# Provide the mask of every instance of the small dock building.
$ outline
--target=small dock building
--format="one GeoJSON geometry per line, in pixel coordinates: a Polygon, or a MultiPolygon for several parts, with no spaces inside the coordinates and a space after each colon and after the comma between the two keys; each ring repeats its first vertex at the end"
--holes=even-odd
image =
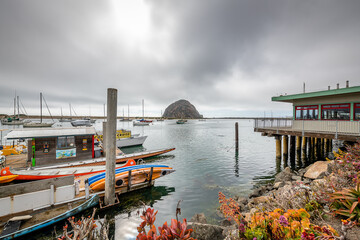
{"type": "Polygon", "coordinates": [[[276,157],[278,161],[283,157],[284,165],[287,165],[288,155],[290,158],[290,162],[294,167],[296,158],[298,167],[300,167],[317,160],[325,159],[332,150],[335,143],[334,149],[336,149],[338,141],[333,140],[341,140],[349,142],[355,142],[360,140],[360,86],[349,87],[347,81],[346,88],[339,88],[338,84],[336,89],[321,91],[288,95],[281,95],[272,98],[272,101],[290,103],[292,103],[293,115],[293,119],[255,119],[254,128],[254,132],[260,132],[265,136],[275,137],[276,143],[276,157]]]}
{"type": "Polygon", "coordinates": [[[95,128],[91,127],[79,127],[75,128],[47,128],[19,129],[11,131],[5,138],[8,140],[13,140],[18,139],[27,140],[28,153],[27,156],[27,162],[33,167],[38,166],[51,165],[94,158],[95,157],[94,150],[94,136],[96,133],[95,128]]]}

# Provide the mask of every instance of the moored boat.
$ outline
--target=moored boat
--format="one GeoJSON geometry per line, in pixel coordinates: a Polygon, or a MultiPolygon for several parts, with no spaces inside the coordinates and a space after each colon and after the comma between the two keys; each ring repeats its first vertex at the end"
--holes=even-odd
{"type": "MultiPolygon", "coordinates": [[[[45,169],[23,170],[15,170],[8,167],[1,169],[0,174],[0,184],[1,182],[1,177],[6,177],[10,178],[10,176],[17,176],[11,180],[20,180],[24,181],[35,180],[48,179],[52,178],[68,176],[72,175],[76,177],[80,176],[105,172],[105,166],[93,166],[91,167],[82,167],[60,168],[53,169],[49,168],[45,169]]],[[[117,166],[116,169],[124,168],[126,167],[135,166],[136,164],[135,160],[128,160],[125,165],[117,166]]]]}
{"type": "Polygon", "coordinates": [[[187,122],[187,120],[180,119],[175,122],[178,124],[183,124],[187,122]]]}
{"type": "Polygon", "coordinates": [[[82,126],[92,126],[92,124],[90,120],[88,119],[77,119],[79,120],[75,120],[71,121],[71,125],[75,127],[82,126]]]}
{"type": "MultiPolygon", "coordinates": [[[[143,144],[145,140],[146,140],[147,136],[141,136],[138,134],[132,134],[131,131],[123,129],[121,129],[116,131],[116,146],[119,148],[144,145],[143,144]]],[[[103,141],[103,135],[101,134],[97,135],[94,137],[99,141],[103,141]]]]}
{"type": "Polygon", "coordinates": [[[52,127],[53,124],[54,126],[54,123],[47,123],[39,122],[41,123],[35,122],[31,122],[27,123],[24,123],[23,127],[26,128],[39,128],[48,127],[52,127]]]}
{"type": "MultiPolygon", "coordinates": [[[[137,166],[128,167],[121,169],[117,169],[115,172],[115,187],[122,187],[127,185],[129,180],[129,171],[131,171],[131,184],[135,184],[147,182],[154,180],[158,178],[169,174],[175,171],[175,170],[168,166],[164,165],[135,165],[137,166]]],[[[88,180],[90,187],[93,191],[102,191],[105,187],[105,180],[106,174],[102,173],[91,177],[88,180]]]]}
{"type": "Polygon", "coordinates": [[[14,180],[19,176],[17,175],[10,175],[6,176],[0,176],[0,184],[7,183],[8,183],[14,180]]]}
{"type": "Polygon", "coordinates": [[[60,205],[62,206],[53,207],[45,211],[44,210],[34,211],[29,215],[23,216],[17,219],[28,219],[26,220],[18,220],[8,221],[0,235],[0,239],[6,240],[21,237],[23,237],[28,234],[41,229],[52,225],[58,222],[66,219],[74,215],[92,207],[96,206],[99,202],[99,195],[93,195],[90,199],[78,201],[73,208],[69,211],[68,204],[60,205]],[[18,221],[12,226],[17,225],[17,227],[11,227],[11,222],[16,222],[14,221],[18,221]],[[40,218],[46,219],[47,220],[38,222],[40,218]],[[21,222],[25,222],[22,225],[21,222]]]}

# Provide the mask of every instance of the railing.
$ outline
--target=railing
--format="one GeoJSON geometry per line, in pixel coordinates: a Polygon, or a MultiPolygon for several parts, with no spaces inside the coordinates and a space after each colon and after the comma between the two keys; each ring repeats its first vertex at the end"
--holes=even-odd
{"type": "Polygon", "coordinates": [[[300,120],[278,119],[255,119],[254,126],[255,129],[268,129],[279,130],[284,129],[298,131],[306,132],[321,133],[328,133],[335,134],[335,138],[337,138],[338,134],[353,135],[360,135],[360,121],[339,121],[333,120],[335,121],[327,120],[329,121],[311,120],[300,120]]]}
{"type": "Polygon", "coordinates": [[[260,128],[291,128],[293,123],[293,120],[286,118],[266,118],[262,119],[255,119],[254,123],[254,127],[255,129],[260,128]]]}

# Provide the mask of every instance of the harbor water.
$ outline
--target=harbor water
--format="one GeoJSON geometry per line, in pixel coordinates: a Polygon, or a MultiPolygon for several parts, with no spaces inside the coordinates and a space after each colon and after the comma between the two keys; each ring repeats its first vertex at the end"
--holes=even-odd
{"type": "MultiPolygon", "coordinates": [[[[120,196],[120,204],[110,210],[99,212],[100,218],[105,215],[112,220],[111,235],[115,235],[115,239],[135,239],[137,234],[137,226],[142,222],[137,213],[145,207],[153,207],[157,212],[155,226],[161,226],[165,221],[169,222],[175,215],[176,206],[180,200],[181,213],[180,219],[185,218],[189,221],[192,216],[197,213],[204,213],[210,223],[215,223],[220,219],[215,210],[219,207],[218,198],[218,191],[222,192],[229,196],[245,196],[249,194],[254,186],[271,180],[277,172],[275,157],[275,143],[273,138],[264,137],[259,133],[255,133],[253,129],[253,120],[229,120],[207,119],[206,121],[190,120],[185,124],[176,124],[176,120],[166,120],[162,122],[155,122],[149,126],[133,126],[131,122],[117,122],[117,127],[131,130],[133,134],[139,133],[148,137],[143,146],[121,149],[126,153],[174,147],[177,149],[165,155],[147,160],[146,163],[163,164],[174,168],[176,172],[156,180],[154,187],[140,190],[120,196]],[[239,122],[239,152],[235,152],[235,122],[239,122]]],[[[102,121],[98,119],[94,125],[97,130],[101,131],[102,121]]],[[[57,123],[52,127],[70,127],[70,123],[57,123]]]]}

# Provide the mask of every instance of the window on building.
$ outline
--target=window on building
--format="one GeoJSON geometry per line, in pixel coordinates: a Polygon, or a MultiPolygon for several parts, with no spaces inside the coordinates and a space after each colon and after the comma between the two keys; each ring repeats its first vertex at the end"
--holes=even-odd
{"type": "Polygon", "coordinates": [[[327,105],[322,105],[321,110],[322,108],[322,119],[325,120],[350,120],[350,104],[331,104],[327,105]]]}
{"type": "Polygon", "coordinates": [[[354,120],[360,120],[360,103],[355,103],[354,106],[354,120]]]}
{"type": "Polygon", "coordinates": [[[309,105],[307,106],[296,106],[295,109],[295,119],[300,120],[314,120],[318,119],[318,114],[319,110],[318,109],[318,105],[309,105]]]}
{"type": "Polygon", "coordinates": [[[63,137],[58,137],[57,146],[58,149],[69,148],[75,147],[75,137],[73,136],[67,136],[63,137]]]}

